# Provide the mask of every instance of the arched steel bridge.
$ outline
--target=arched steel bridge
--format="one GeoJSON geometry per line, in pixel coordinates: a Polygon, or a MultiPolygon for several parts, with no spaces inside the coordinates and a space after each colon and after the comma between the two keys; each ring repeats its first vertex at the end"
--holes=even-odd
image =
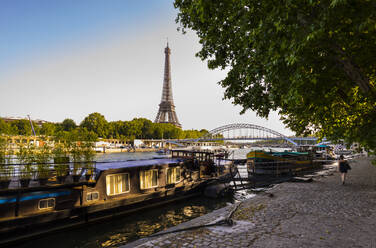
{"type": "Polygon", "coordinates": [[[245,141],[250,140],[284,140],[296,146],[300,144],[296,142],[309,141],[316,143],[318,138],[312,137],[288,137],[278,132],[268,128],[257,125],[252,124],[240,123],[235,123],[222,126],[214,129],[210,131],[208,135],[201,137],[197,139],[187,139],[179,140],[179,142],[188,142],[211,141],[218,141],[222,140],[224,141],[237,140],[241,140],[245,141]]]}

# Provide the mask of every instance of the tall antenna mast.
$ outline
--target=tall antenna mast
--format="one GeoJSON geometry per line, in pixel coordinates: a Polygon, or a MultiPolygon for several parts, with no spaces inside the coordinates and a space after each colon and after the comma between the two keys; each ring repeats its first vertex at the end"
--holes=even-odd
{"type": "Polygon", "coordinates": [[[34,136],[36,136],[36,134],[31,120],[30,115],[27,115],[31,126],[31,128],[33,132],[34,136]]]}

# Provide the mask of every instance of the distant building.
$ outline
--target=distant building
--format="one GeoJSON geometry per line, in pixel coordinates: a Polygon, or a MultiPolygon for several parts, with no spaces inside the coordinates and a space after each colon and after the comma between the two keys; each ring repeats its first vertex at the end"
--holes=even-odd
{"type": "MultiPolygon", "coordinates": [[[[0,117],[2,119],[6,122],[8,123],[11,122],[19,120],[25,120],[29,121],[29,119],[25,117],[26,118],[18,117],[0,117]]],[[[32,118],[32,121],[37,125],[41,127],[43,123],[49,123],[48,121],[37,119],[33,120],[32,118]]]]}

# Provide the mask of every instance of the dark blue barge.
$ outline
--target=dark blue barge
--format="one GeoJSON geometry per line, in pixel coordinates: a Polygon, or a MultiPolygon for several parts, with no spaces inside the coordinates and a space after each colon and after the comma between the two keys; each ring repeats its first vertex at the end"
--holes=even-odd
{"type": "Polygon", "coordinates": [[[64,181],[59,180],[53,170],[46,184],[40,185],[36,182],[28,187],[24,187],[20,184],[11,183],[9,188],[0,190],[0,245],[10,244],[39,235],[43,235],[49,232],[77,226],[115,216],[129,213],[183,199],[201,194],[207,185],[218,178],[227,176],[233,164],[222,162],[218,163],[214,153],[210,152],[178,150],[172,152],[172,158],[166,159],[157,159],[117,162],[95,163],[95,173],[91,172],[88,178],[84,169],[78,180],[73,179],[73,175],[68,175],[64,181]]]}

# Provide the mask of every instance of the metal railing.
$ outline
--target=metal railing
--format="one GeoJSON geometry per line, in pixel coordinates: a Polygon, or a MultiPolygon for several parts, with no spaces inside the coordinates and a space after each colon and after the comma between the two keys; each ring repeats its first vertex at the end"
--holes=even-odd
{"type": "Polygon", "coordinates": [[[279,175],[285,173],[292,174],[297,171],[305,169],[310,169],[310,168],[314,169],[315,165],[311,160],[304,161],[296,160],[293,160],[289,161],[281,161],[265,162],[261,162],[249,161],[247,165],[248,169],[248,171],[253,173],[254,174],[262,173],[269,174],[279,175]]]}
{"type": "Polygon", "coordinates": [[[47,185],[49,186],[82,182],[94,182],[97,178],[96,161],[92,161],[90,162],[77,162],[55,163],[31,164],[0,164],[0,189],[15,188],[20,188],[36,186],[43,186],[47,185]]]}

